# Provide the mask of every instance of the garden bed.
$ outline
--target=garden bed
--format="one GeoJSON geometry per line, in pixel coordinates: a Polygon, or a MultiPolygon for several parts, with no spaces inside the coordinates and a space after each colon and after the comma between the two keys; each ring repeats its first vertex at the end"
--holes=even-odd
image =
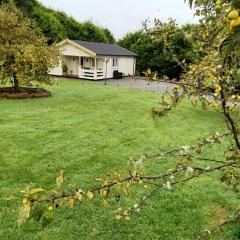
{"type": "Polygon", "coordinates": [[[19,88],[17,92],[13,87],[7,87],[3,88],[0,88],[0,98],[5,99],[23,99],[38,98],[47,97],[51,96],[51,92],[41,88],[29,88],[25,87],[23,88],[19,88]]]}

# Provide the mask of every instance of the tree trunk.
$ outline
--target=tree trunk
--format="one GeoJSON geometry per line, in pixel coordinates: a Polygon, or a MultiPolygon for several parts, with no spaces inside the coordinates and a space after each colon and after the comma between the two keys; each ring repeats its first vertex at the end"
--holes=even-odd
{"type": "Polygon", "coordinates": [[[19,82],[17,78],[15,73],[13,74],[13,78],[14,82],[13,80],[14,88],[16,92],[19,91],[19,82]]]}

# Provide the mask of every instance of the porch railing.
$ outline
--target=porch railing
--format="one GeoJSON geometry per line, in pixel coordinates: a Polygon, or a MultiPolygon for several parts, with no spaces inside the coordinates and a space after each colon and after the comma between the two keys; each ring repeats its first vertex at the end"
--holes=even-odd
{"type": "Polygon", "coordinates": [[[89,69],[80,69],[80,75],[79,77],[81,78],[93,80],[97,80],[104,79],[105,75],[104,77],[104,72],[103,70],[89,69]]]}

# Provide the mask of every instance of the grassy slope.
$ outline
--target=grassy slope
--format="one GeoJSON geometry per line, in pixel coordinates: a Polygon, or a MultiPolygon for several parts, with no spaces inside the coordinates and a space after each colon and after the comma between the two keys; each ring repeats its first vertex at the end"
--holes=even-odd
{"type": "MultiPolygon", "coordinates": [[[[72,210],[66,208],[56,212],[56,217],[50,225],[43,229],[40,224],[28,224],[18,231],[15,222],[16,214],[22,200],[7,201],[2,198],[14,195],[19,196],[19,190],[25,186],[40,186],[50,188],[55,187],[55,178],[61,168],[65,170],[67,182],[78,183],[83,188],[92,184],[95,176],[102,176],[110,170],[119,170],[124,173],[127,169],[126,163],[129,156],[136,156],[142,153],[154,150],[161,146],[185,145],[196,141],[202,134],[206,135],[222,127],[222,119],[216,112],[203,112],[198,108],[193,108],[187,104],[183,104],[166,118],[153,121],[149,114],[151,107],[156,106],[160,97],[156,94],[143,92],[136,90],[120,89],[116,87],[98,85],[67,80],[51,87],[54,96],[48,99],[16,101],[6,100],[0,101],[0,209],[0,239],[125,239],[161,239],[166,240],[185,239],[193,239],[193,233],[213,223],[215,217],[222,218],[234,205],[233,194],[224,186],[205,177],[196,183],[188,184],[185,189],[179,189],[172,193],[164,191],[157,195],[142,211],[142,215],[127,223],[115,221],[113,211],[117,206],[106,209],[97,205],[101,204],[96,198],[90,203],[85,203],[72,210]]],[[[161,163],[161,159],[146,165],[146,172],[153,172],[170,167],[170,163],[161,163]]],[[[227,239],[235,239],[229,230],[235,230],[231,227],[225,234],[227,239]]],[[[217,155],[219,150],[215,149],[207,155],[217,155]]],[[[219,239],[218,235],[212,239],[219,239]]]]}

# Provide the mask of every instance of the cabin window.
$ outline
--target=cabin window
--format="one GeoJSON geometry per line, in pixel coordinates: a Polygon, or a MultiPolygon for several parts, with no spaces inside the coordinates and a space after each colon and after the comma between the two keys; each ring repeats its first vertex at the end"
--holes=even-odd
{"type": "Polygon", "coordinates": [[[113,58],[112,61],[113,65],[112,63],[113,68],[117,68],[118,66],[118,58],[113,58]]]}

